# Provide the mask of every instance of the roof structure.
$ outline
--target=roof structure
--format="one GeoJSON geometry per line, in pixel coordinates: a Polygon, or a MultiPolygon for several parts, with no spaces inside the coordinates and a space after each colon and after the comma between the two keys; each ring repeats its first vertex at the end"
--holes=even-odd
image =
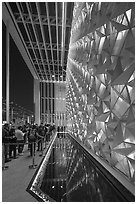
{"type": "Polygon", "coordinates": [[[36,78],[44,82],[44,81],[48,82],[65,81],[66,79],[66,70],[68,53],[70,36],[71,26],[73,7],[73,2],[4,2],[3,5],[3,20],[5,24],[9,27],[9,31],[22,55],[32,74],[34,78],[36,78]]]}

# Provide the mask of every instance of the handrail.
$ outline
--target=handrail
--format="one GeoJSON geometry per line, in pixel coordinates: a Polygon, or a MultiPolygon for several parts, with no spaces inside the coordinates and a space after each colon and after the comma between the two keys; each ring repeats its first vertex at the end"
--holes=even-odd
{"type": "MultiPolygon", "coordinates": [[[[67,132],[67,135],[68,133],[70,139],[74,139],[72,140],[79,145],[84,151],[89,158],[90,156],[90,158],[95,165],[95,166],[99,168],[108,180],[117,188],[119,187],[116,185],[120,185],[121,189],[122,190],[122,188],[125,190],[120,192],[124,195],[123,196],[128,198],[129,193],[131,197],[132,196],[135,196],[135,186],[128,181],[127,178],[115,169],[114,169],[103,160],[96,155],[94,154],[86,147],[75,137],[70,134],[70,132],[67,132]],[[127,190],[126,194],[125,191],[126,190],[127,190]]],[[[119,188],[118,190],[120,190],[119,188]]]]}
{"type": "Polygon", "coordinates": [[[39,200],[46,201],[53,201],[53,202],[55,201],[43,192],[40,190],[41,182],[42,184],[42,179],[44,175],[44,171],[47,165],[52,149],[54,142],[57,137],[57,132],[54,132],[54,134],[44,154],[44,156],[39,166],[39,167],[36,171],[29,185],[26,190],[30,193],[34,195],[34,196],[36,195],[39,200]]]}

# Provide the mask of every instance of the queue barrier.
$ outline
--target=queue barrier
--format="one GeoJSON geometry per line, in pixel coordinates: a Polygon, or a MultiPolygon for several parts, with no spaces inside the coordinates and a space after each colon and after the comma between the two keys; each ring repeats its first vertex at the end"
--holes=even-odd
{"type": "Polygon", "coordinates": [[[22,143],[24,142],[19,143],[21,142],[11,143],[3,143],[2,147],[3,145],[2,154],[3,154],[2,157],[3,155],[2,162],[2,170],[5,170],[9,168],[9,166],[6,166],[5,163],[5,145],[11,146],[9,145],[14,145],[19,146],[17,145],[22,144],[27,145],[32,144],[32,164],[30,165],[29,166],[30,169],[34,169],[37,168],[37,164],[35,164],[35,150],[34,152],[35,148],[34,147],[36,143],[38,143],[40,141],[45,141],[42,143],[42,147],[41,154],[38,156],[43,156],[43,148],[44,150],[43,145],[45,142],[45,149],[46,147],[46,142],[45,137],[44,137],[40,139],[35,142],[26,142],[22,143]]]}
{"type": "Polygon", "coordinates": [[[6,146],[15,145],[17,146],[21,144],[27,145],[32,144],[32,165],[29,165],[30,170],[31,169],[35,169],[37,166],[37,164],[35,164],[35,152],[34,145],[40,141],[41,140],[42,142],[43,139],[44,138],[41,139],[36,142],[30,142],[22,143],[24,142],[9,143],[3,143],[2,146],[3,150],[2,148],[2,170],[5,170],[9,168],[9,166],[6,166],[5,163],[5,146],[8,145],[6,146]]]}

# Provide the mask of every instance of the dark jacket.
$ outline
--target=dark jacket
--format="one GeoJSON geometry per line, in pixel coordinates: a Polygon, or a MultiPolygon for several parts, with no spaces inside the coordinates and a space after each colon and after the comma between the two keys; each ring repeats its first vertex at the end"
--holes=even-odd
{"type": "Polygon", "coordinates": [[[35,142],[37,139],[37,134],[35,129],[31,129],[30,131],[29,129],[28,136],[28,141],[31,142],[35,142]]]}
{"type": "Polygon", "coordinates": [[[9,143],[9,131],[7,129],[3,127],[2,130],[2,143],[9,143]]]}

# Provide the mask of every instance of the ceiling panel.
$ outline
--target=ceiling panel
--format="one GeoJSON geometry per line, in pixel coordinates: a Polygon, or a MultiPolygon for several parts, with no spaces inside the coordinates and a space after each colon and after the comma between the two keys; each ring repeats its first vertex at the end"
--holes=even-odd
{"type": "Polygon", "coordinates": [[[33,63],[34,70],[41,81],[66,81],[66,69],[68,53],[70,35],[72,18],[73,8],[73,2],[13,2],[7,3],[6,1],[5,6],[7,7],[10,14],[14,19],[16,23],[17,28],[22,36],[23,42],[31,60],[33,63]]]}

